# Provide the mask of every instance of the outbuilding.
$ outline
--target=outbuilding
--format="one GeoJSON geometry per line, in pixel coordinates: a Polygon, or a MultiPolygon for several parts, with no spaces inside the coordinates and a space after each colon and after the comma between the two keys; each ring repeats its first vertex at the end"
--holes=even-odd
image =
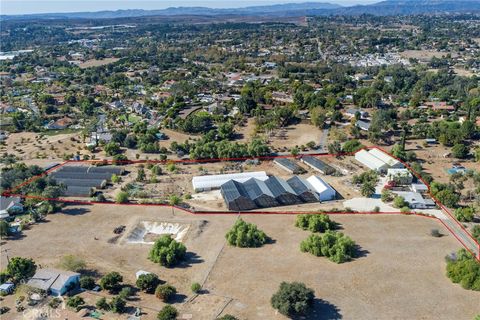
{"type": "Polygon", "coordinates": [[[389,167],[387,164],[367,151],[363,149],[355,153],[355,159],[363,165],[367,167],[372,170],[374,170],[378,172],[386,172],[389,167]]]}
{"type": "Polygon", "coordinates": [[[235,180],[239,182],[243,182],[249,179],[254,178],[264,181],[268,179],[268,177],[265,171],[260,171],[258,172],[249,172],[228,174],[196,176],[192,178],[192,182],[193,188],[195,192],[207,191],[217,189],[227,182],[231,180],[235,180]]]}
{"type": "Polygon", "coordinates": [[[310,183],[304,179],[298,176],[295,176],[287,180],[287,182],[301,199],[302,201],[307,202],[318,202],[320,199],[318,194],[310,183]]]}
{"type": "Polygon", "coordinates": [[[312,176],[307,179],[307,180],[317,193],[320,201],[327,201],[335,199],[336,195],[336,191],[327,183],[317,176],[312,176]]]}
{"type": "Polygon", "coordinates": [[[251,200],[253,200],[259,208],[264,208],[277,206],[279,204],[275,198],[273,194],[267,186],[265,182],[254,178],[252,178],[244,182],[243,181],[243,186],[247,192],[251,200]]]}
{"type": "Polygon", "coordinates": [[[50,268],[43,269],[39,269],[31,279],[27,283],[28,286],[34,288],[42,290],[52,295],[56,296],[60,296],[66,293],[71,290],[79,287],[80,274],[78,273],[50,268]]]}
{"type": "Polygon", "coordinates": [[[335,173],[335,169],[321,160],[315,157],[311,156],[302,156],[301,161],[313,169],[321,173],[327,175],[335,173]]]}
{"type": "Polygon", "coordinates": [[[274,196],[277,201],[278,202],[283,205],[290,205],[297,204],[302,202],[290,185],[284,180],[280,178],[272,176],[267,179],[265,183],[274,196]]]}
{"type": "Polygon", "coordinates": [[[234,211],[242,211],[255,209],[257,207],[254,201],[252,200],[242,184],[242,183],[234,180],[230,180],[221,185],[220,190],[223,197],[226,205],[229,210],[234,211]]]}

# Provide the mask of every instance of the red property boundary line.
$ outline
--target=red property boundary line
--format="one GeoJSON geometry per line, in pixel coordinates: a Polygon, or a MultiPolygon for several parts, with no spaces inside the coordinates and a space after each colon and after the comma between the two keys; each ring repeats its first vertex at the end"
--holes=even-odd
{"type": "Polygon", "coordinates": [[[55,201],[74,204],[85,204],[83,205],[102,204],[127,206],[162,207],[168,207],[177,209],[187,213],[199,215],[222,215],[227,214],[256,215],[286,215],[309,214],[316,214],[320,213],[332,215],[339,215],[343,214],[356,215],[386,215],[390,214],[403,215],[412,215],[430,218],[438,220],[480,263],[480,244],[470,233],[437,198],[432,195],[430,186],[410,165],[381,148],[376,146],[362,148],[361,150],[377,149],[399,161],[414,174],[417,179],[427,186],[428,194],[441,209],[446,212],[449,216],[470,238],[475,243],[478,248],[478,253],[474,253],[468,247],[443,220],[437,217],[414,212],[326,212],[298,211],[293,212],[285,211],[246,211],[242,212],[226,211],[194,211],[184,208],[167,204],[145,203],[126,203],[122,204],[111,202],[103,202],[83,200],[77,200],[61,198],[47,198],[39,196],[27,195],[19,194],[15,192],[27,185],[70,163],[108,164],[119,165],[150,163],[158,163],[162,164],[175,163],[189,164],[204,163],[213,163],[227,161],[265,160],[270,161],[279,158],[292,158],[299,159],[305,156],[328,157],[353,156],[356,152],[334,154],[326,153],[317,153],[298,155],[263,156],[255,157],[222,158],[206,159],[155,160],[121,160],[117,161],[104,159],[102,160],[68,160],[38,175],[31,177],[17,186],[9,190],[3,192],[1,196],[13,196],[28,199],[34,199],[46,201],[55,201]]]}

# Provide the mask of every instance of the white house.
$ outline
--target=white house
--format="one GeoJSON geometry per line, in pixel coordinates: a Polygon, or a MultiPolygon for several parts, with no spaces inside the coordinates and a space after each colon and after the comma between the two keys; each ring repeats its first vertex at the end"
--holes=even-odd
{"type": "Polygon", "coordinates": [[[410,209],[430,209],[435,208],[435,202],[431,199],[425,199],[421,194],[414,192],[395,191],[393,192],[399,196],[403,197],[408,204],[410,209]]]}
{"type": "Polygon", "coordinates": [[[75,288],[79,286],[80,274],[73,272],[54,269],[50,268],[37,270],[35,274],[26,284],[31,287],[43,290],[54,296],[60,296],[65,294],[70,290],[75,288]]]}
{"type": "Polygon", "coordinates": [[[327,183],[320,178],[321,177],[315,176],[314,175],[306,179],[308,183],[312,186],[317,193],[320,201],[326,201],[335,199],[336,195],[336,191],[327,183]]]}
{"type": "Polygon", "coordinates": [[[195,192],[207,191],[220,188],[220,186],[230,180],[234,180],[240,182],[244,182],[252,178],[255,178],[264,181],[268,179],[268,177],[265,171],[259,171],[257,172],[249,172],[228,174],[196,176],[192,178],[192,182],[193,188],[195,192]]]}

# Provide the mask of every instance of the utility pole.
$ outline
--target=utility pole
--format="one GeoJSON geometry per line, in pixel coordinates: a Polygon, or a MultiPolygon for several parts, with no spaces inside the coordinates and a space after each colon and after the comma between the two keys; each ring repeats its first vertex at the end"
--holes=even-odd
{"type": "Polygon", "coordinates": [[[11,250],[8,248],[5,249],[4,249],[0,252],[5,252],[6,253],[7,261],[8,265],[10,262],[8,252],[9,251],[11,250]]]}

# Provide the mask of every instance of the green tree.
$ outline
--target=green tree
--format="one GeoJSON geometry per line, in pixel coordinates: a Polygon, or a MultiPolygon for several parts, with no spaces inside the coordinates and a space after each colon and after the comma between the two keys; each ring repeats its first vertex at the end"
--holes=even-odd
{"type": "Polygon", "coordinates": [[[402,208],[408,205],[408,204],[402,196],[396,196],[393,201],[393,206],[396,208],[402,208]]]}
{"type": "Polygon", "coordinates": [[[95,286],[95,281],[93,277],[89,276],[81,276],[80,279],[80,287],[84,289],[90,290],[94,288],[95,286]]]}
{"type": "Polygon", "coordinates": [[[464,249],[460,249],[454,257],[447,257],[447,275],[454,283],[458,283],[465,289],[480,291],[480,263],[468,252],[464,249]]]}
{"type": "Polygon", "coordinates": [[[375,185],[369,181],[363,183],[361,187],[361,192],[362,196],[366,197],[370,197],[375,194],[375,185]]]}
{"type": "Polygon", "coordinates": [[[165,235],[156,240],[150,251],[149,255],[149,259],[154,262],[167,267],[171,267],[177,264],[185,258],[186,248],[183,244],[176,241],[168,235],[165,235]]]}
{"type": "Polygon", "coordinates": [[[329,215],[323,214],[306,214],[302,215],[298,215],[295,222],[295,226],[300,228],[304,230],[308,230],[312,232],[324,232],[328,230],[333,230],[337,228],[338,224],[330,219],[329,215]]]}
{"type": "Polygon", "coordinates": [[[117,272],[111,272],[103,276],[100,280],[100,285],[104,290],[108,290],[110,292],[115,292],[119,290],[120,284],[123,280],[123,277],[117,272]]]}
{"type": "Polygon", "coordinates": [[[110,309],[112,312],[120,314],[125,312],[126,307],[126,303],[124,299],[122,297],[118,296],[115,297],[114,296],[109,304],[110,308],[110,309]]]}
{"type": "Polygon", "coordinates": [[[176,293],[177,292],[175,287],[172,286],[167,284],[163,284],[165,285],[158,285],[155,291],[155,296],[165,302],[167,302],[173,298],[173,297],[176,293]]]}
{"type": "Polygon", "coordinates": [[[136,286],[141,290],[147,293],[154,294],[155,290],[160,283],[160,280],[157,275],[152,273],[147,273],[149,274],[143,274],[139,276],[136,282],[136,286]]]}
{"type": "Polygon", "coordinates": [[[480,243],[480,225],[475,225],[472,229],[472,235],[477,241],[478,242],[480,243]]]}
{"type": "Polygon", "coordinates": [[[273,295],[271,299],[271,303],[272,307],[278,310],[282,314],[288,316],[293,316],[299,314],[301,315],[306,314],[309,309],[313,305],[314,297],[314,291],[311,289],[306,287],[305,284],[297,282],[288,283],[286,282],[282,282],[278,291],[273,295]]]}
{"type": "Polygon", "coordinates": [[[246,222],[239,218],[235,223],[233,227],[227,232],[226,236],[227,242],[231,245],[244,248],[259,247],[266,243],[266,241],[269,239],[263,231],[258,229],[256,225],[246,222]]]}
{"type": "Polygon", "coordinates": [[[69,307],[74,309],[78,311],[85,303],[84,299],[82,297],[78,296],[73,296],[75,297],[69,297],[66,302],[66,305],[69,307]]]}
{"type": "Polygon", "coordinates": [[[452,155],[456,158],[460,159],[464,159],[468,157],[469,153],[470,152],[469,147],[464,144],[455,144],[452,148],[452,155]]]}
{"type": "Polygon", "coordinates": [[[354,241],[342,233],[333,231],[326,231],[323,235],[313,234],[300,243],[300,248],[302,252],[308,252],[316,256],[324,256],[336,263],[342,263],[351,260],[355,254],[356,249],[356,245],[354,241]]]}
{"type": "Polygon", "coordinates": [[[158,313],[157,318],[159,320],[173,320],[177,319],[178,312],[177,311],[174,307],[170,305],[167,305],[162,308],[162,310],[158,313]]]}
{"type": "Polygon", "coordinates": [[[353,140],[346,141],[342,148],[342,151],[346,153],[352,153],[357,151],[363,148],[364,146],[357,140],[353,139],[353,140]]]}
{"type": "Polygon", "coordinates": [[[118,144],[114,142],[109,142],[104,146],[104,150],[107,156],[114,156],[120,153],[121,151],[119,144],[118,144]]]}
{"type": "Polygon", "coordinates": [[[96,305],[97,308],[101,310],[108,311],[110,310],[110,306],[107,301],[105,297],[101,297],[101,298],[97,300],[96,305]]]}
{"type": "Polygon", "coordinates": [[[10,235],[10,231],[9,230],[10,226],[8,222],[4,220],[0,220],[0,237],[3,238],[4,238],[10,235]]]}
{"type": "Polygon", "coordinates": [[[17,282],[31,278],[35,273],[37,267],[33,259],[18,257],[12,257],[7,265],[6,272],[13,280],[13,281],[17,282]]]}
{"type": "Polygon", "coordinates": [[[191,288],[192,292],[194,293],[198,293],[201,289],[201,285],[199,283],[195,282],[196,283],[192,283],[191,288]]]}
{"type": "Polygon", "coordinates": [[[475,209],[472,207],[462,207],[464,208],[459,208],[455,209],[454,213],[455,217],[458,221],[465,222],[469,222],[473,221],[475,214],[475,209]]]}

